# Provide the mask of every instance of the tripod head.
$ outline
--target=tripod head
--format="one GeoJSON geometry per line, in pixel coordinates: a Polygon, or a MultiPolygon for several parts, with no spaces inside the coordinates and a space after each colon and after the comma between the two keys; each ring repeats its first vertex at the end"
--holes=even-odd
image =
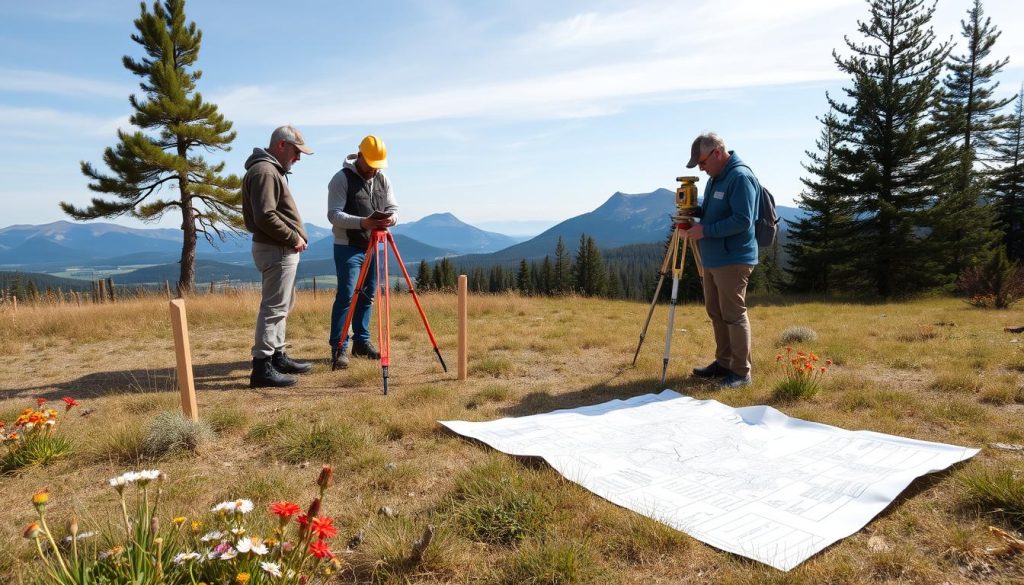
{"type": "Polygon", "coordinates": [[[691,222],[698,216],[700,208],[697,203],[697,199],[698,191],[696,185],[699,178],[694,176],[682,176],[675,179],[682,184],[676,189],[676,204],[677,212],[675,218],[680,221],[686,221],[691,222]]]}

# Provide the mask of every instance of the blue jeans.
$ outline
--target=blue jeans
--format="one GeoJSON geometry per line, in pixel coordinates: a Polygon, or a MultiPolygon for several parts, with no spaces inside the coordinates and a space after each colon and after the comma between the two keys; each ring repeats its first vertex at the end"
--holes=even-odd
{"type": "MultiPolygon", "coordinates": [[[[338,342],[342,335],[342,328],[351,303],[360,271],[366,259],[365,248],[334,244],[334,259],[338,284],[331,317],[331,328],[329,342],[332,348],[338,347],[338,342]]],[[[370,264],[361,292],[357,299],[352,321],[353,338],[356,342],[365,343],[369,341],[369,326],[371,311],[377,284],[376,268],[372,256],[369,260],[370,264]]],[[[348,340],[347,335],[342,349],[347,350],[348,340]]]]}

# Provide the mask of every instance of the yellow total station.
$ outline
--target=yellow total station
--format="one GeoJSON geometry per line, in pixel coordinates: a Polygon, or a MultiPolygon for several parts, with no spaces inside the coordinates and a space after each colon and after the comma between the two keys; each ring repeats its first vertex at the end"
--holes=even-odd
{"type": "Polygon", "coordinates": [[[696,184],[698,177],[692,176],[684,176],[675,178],[680,184],[676,191],[676,198],[677,216],[681,219],[692,220],[696,215],[699,208],[697,201],[698,191],[696,184]]]}

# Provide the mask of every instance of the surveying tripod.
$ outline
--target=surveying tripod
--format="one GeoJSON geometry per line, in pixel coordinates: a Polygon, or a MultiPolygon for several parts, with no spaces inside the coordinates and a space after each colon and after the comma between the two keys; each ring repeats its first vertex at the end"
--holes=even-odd
{"type": "Polygon", "coordinates": [[[698,211],[696,182],[698,177],[676,177],[681,184],[676,193],[677,214],[672,217],[673,229],[671,238],[659,272],[660,276],[639,340],[632,364],[635,365],[649,326],[665,278],[671,267],[672,285],[670,303],[664,350],[661,384],[665,383],[669,361],[675,311],[677,303],[679,283],[685,267],[687,250],[692,252],[699,277],[703,279],[703,268],[698,244],[689,237],[688,230],[693,224],[698,211]]]}
{"type": "Polygon", "coordinates": [[[383,381],[383,393],[388,394],[390,355],[390,290],[388,264],[388,244],[393,252],[407,284],[436,355],[444,371],[448,371],[416,292],[391,233],[386,229],[376,229],[371,231],[370,238],[351,302],[346,315],[334,360],[332,360],[332,370],[336,370],[338,366],[337,356],[341,353],[348,335],[355,309],[371,264],[376,272],[378,293],[377,314],[379,347],[383,381]]]}

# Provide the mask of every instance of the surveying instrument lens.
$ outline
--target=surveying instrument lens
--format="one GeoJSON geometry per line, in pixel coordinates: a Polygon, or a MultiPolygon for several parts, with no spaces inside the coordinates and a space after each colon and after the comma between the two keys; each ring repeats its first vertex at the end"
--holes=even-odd
{"type": "Polygon", "coordinates": [[[642,330],[633,360],[634,367],[643,343],[666,276],[671,270],[672,278],[672,285],[667,329],[666,333],[661,380],[661,385],[665,383],[669,361],[675,310],[678,298],[679,282],[684,270],[688,250],[692,253],[699,277],[703,278],[702,260],[697,242],[689,237],[687,230],[694,225],[700,213],[700,208],[697,202],[698,191],[696,185],[699,177],[691,176],[684,176],[675,178],[680,184],[675,193],[676,214],[672,218],[672,234],[659,273],[660,277],[642,330]]]}

